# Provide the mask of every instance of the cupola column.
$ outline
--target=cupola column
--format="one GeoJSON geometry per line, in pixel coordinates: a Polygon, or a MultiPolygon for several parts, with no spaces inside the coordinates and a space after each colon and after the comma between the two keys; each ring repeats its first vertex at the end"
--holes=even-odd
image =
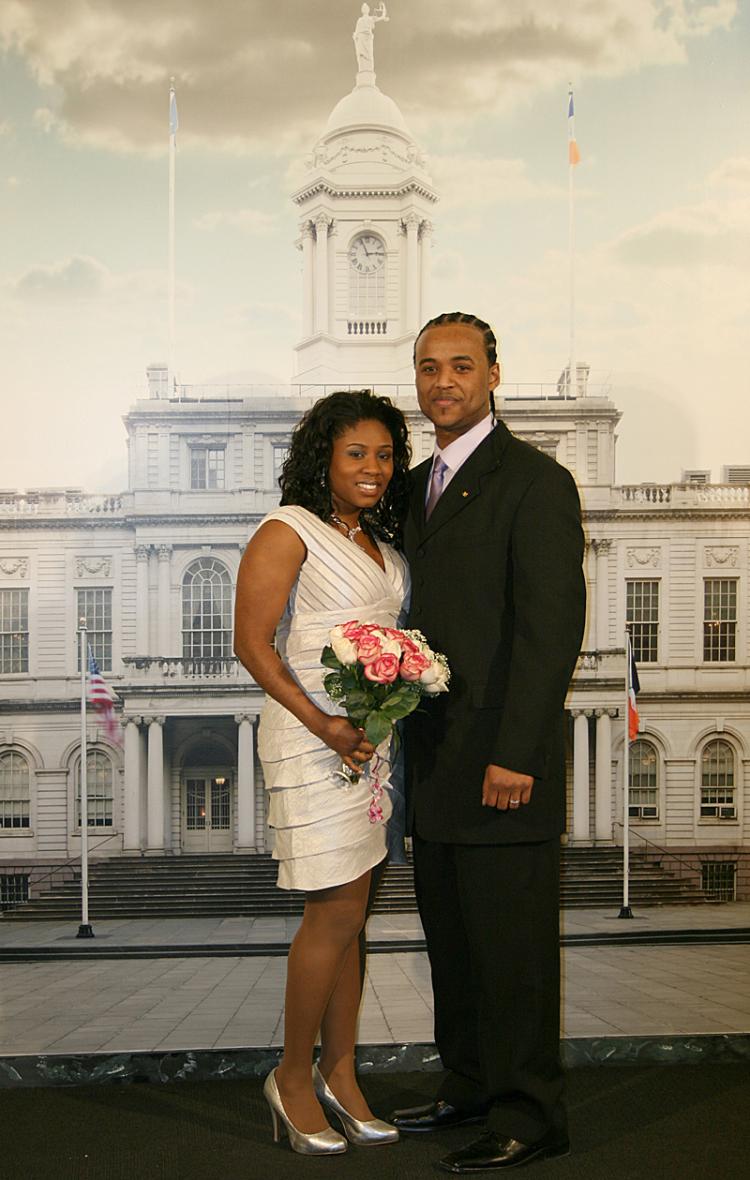
{"type": "Polygon", "coordinates": [[[419,244],[418,237],[420,222],[419,216],[412,212],[406,218],[404,222],[404,228],[407,240],[406,259],[406,322],[405,327],[407,332],[417,332],[419,327],[419,269],[418,261],[419,244]]]}
{"type": "Polygon", "coordinates": [[[332,219],[325,213],[319,213],[315,219],[316,245],[315,256],[316,316],[315,333],[329,333],[329,286],[328,237],[332,219]]]}
{"type": "Polygon", "coordinates": [[[301,244],[303,260],[302,271],[303,306],[303,336],[308,337],[312,335],[314,330],[313,319],[313,257],[314,245],[313,228],[310,221],[305,221],[301,229],[301,244]]]}

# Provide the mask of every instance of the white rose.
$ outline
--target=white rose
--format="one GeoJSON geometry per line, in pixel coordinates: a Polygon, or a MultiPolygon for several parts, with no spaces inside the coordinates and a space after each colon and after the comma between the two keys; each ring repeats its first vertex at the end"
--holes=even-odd
{"type": "Polygon", "coordinates": [[[343,635],[343,626],[339,625],[332,629],[330,637],[332,647],[337,659],[345,666],[349,666],[357,663],[357,649],[354,643],[343,635]]]}
{"type": "Polygon", "coordinates": [[[397,656],[400,658],[402,649],[400,644],[397,640],[388,638],[383,635],[382,644],[382,648],[383,654],[392,654],[397,656]]]}
{"type": "Polygon", "coordinates": [[[436,695],[442,692],[448,691],[448,673],[446,668],[441,664],[436,661],[429,668],[424,671],[420,677],[420,682],[424,685],[424,690],[427,695],[436,695]]]}

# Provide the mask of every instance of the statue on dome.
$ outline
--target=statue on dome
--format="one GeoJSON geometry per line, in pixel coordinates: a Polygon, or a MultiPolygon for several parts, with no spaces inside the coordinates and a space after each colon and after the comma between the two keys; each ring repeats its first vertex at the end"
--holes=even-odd
{"type": "Polygon", "coordinates": [[[368,72],[374,72],[374,26],[377,21],[389,21],[385,3],[381,2],[378,8],[372,15],[369,4],[363,3],[361,9],[361,15],[358,19],[353,34],[354,45],[359,73],[368,72]]]}

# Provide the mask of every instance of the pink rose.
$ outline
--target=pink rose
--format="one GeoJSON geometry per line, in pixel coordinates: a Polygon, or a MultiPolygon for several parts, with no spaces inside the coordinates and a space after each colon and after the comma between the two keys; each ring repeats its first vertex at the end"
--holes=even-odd
{"type": "Polygon", "coordinates": [[[360,663],[364,665],[368,665],[382,655],[382,646],[379,639],[370,635],[365,635],[358,641],[357,650],[357,657],[360,663]]]}
{"type": "Polygon", "coordinates": [[[356,643],[366,633],[362,625],[356,620],[352,620],[342,625],[342,635],[346,638],[356,643]]]}
{"type": "Polygon", "coordinates": [[[413,651],[407,651],[404,655],[401,665],[400,672],[401,678],[407,681],[418,681],[424,671],[430,667],[430,660],[417,650],[413,651]]]}
{"type": "Polygon", "coordinates": [[[364,674],[367,679],[376,683],[384,684],[393,683],[399,674],[399,658],[391,653],[386,653],[366,664],[364,674]]]}
{"type": "Polygon", "coordinates": [[[410,638],[404,635],[400,640],[401,648],[404,653],[419,653],[421,654],[419,646],[410,638]]]}

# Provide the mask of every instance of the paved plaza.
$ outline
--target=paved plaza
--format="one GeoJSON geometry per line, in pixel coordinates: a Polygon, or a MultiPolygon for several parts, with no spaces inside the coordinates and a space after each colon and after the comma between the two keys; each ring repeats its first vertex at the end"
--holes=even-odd
{"type": "MultiPolygon", "coordinates": [[[[153,958],[4,963],[0,964],[0,1055],[155,1051],[279,1046],[283,1037],[284,954],[215,954],[219,948],[288,943],[300,919],[280,918],[95,921],[96,947],[154,947],[153,958]],[[160,951],[199,944],[206,945],[206,956],[160,957],[160,951]]],[[[717,943],[712,945],[568,946],[563,947],[563,1034],[565,1038],[750,1033],[750,945],[717,943]]],[[[364,1044],[431,1043],[433,1036],[430,976],[426,953],[398,948],[423,936],[416,914],[371,917],[367,937],[392,944],[392,949],[369,956],[359,1040],[364,1044]]],[[[567,935],[750,928],[750,903],[645,909],[627,922],[604,910],[565,910],[562,924],[567,935]]],[[[0,921],[0,949],[45,947],[57,950],[82,947],[70,923],[0,921]]]]}

